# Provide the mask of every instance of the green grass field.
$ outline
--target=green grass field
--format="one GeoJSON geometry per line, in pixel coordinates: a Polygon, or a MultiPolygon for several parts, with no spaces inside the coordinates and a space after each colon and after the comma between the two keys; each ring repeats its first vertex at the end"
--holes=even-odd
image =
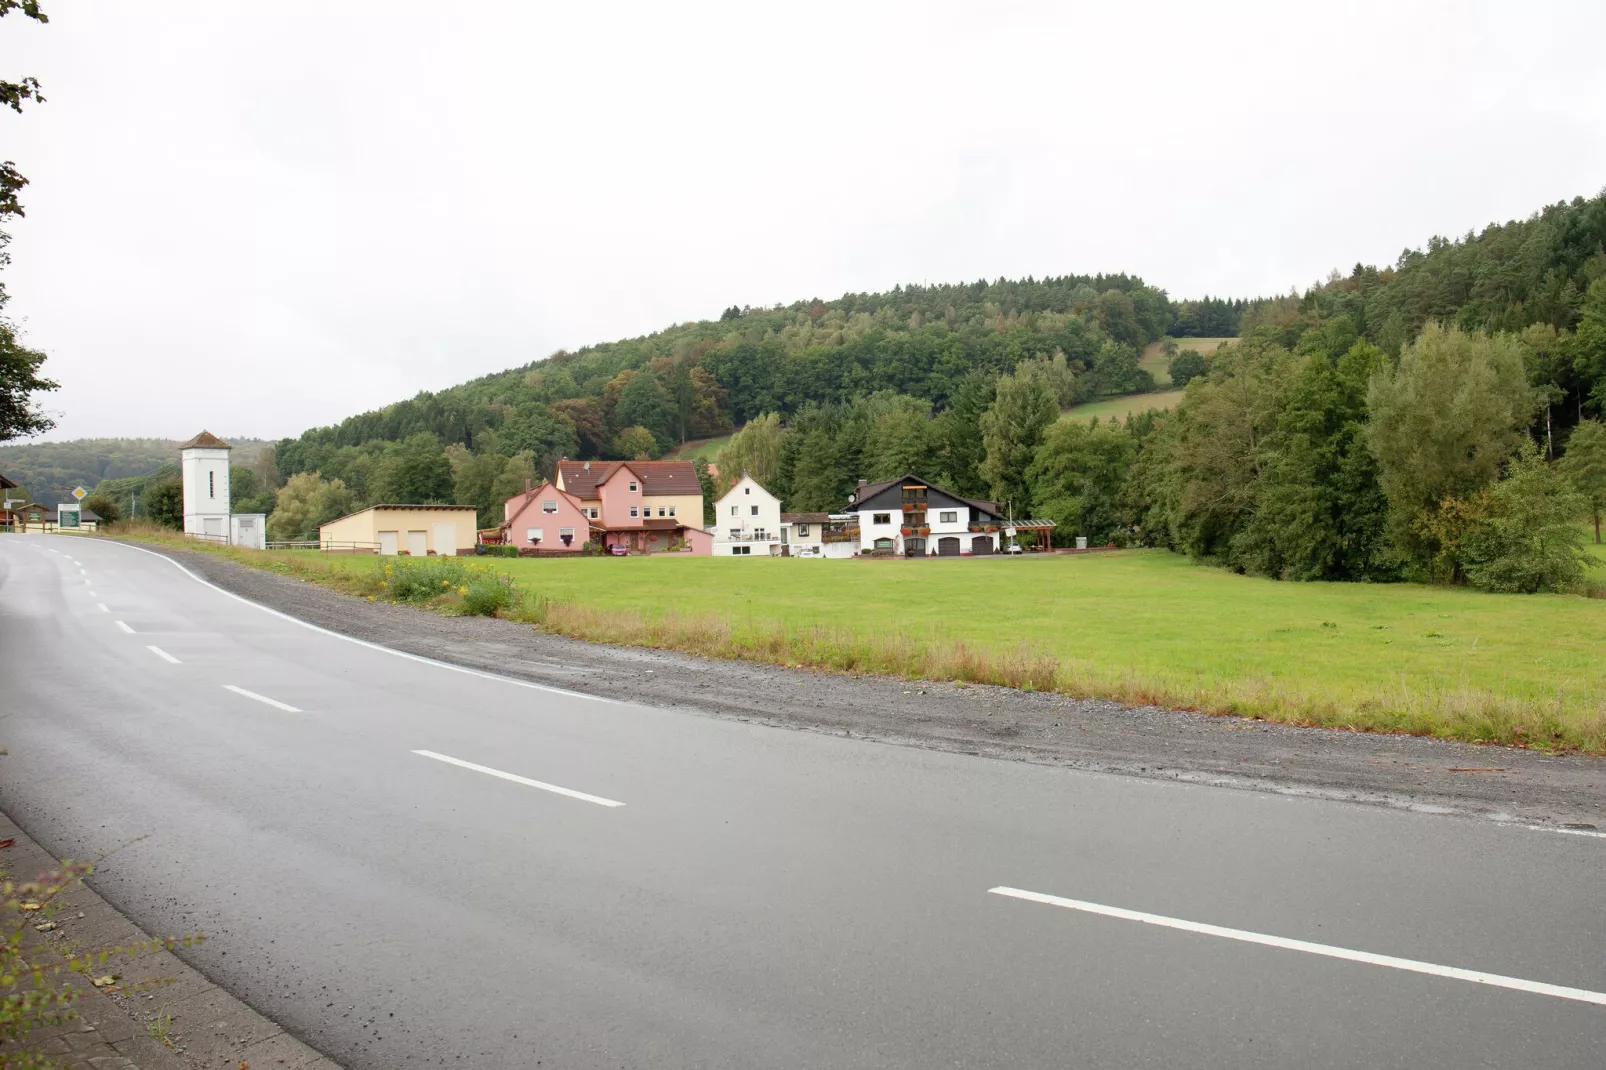
{"type": "Polygon", "coordinates": [[[1179,389],[1142,394],[1126,395],[1098,400],[1073,406],[1063,411],[1061,419],[1086,420],[1095,416],[1105,419],[1113,416],[1119,421],[1123,421],[1129,413],[1140,413],[1151,409],[1170,410],[1181,400],[1184,392],[1179,389]]]}
{"type": "MultiPolygon", "coordinates": [[[[529,601],[525,618],[548,630],[583,638],[790,664],[997,683],[1301,723],[1606,752],[1606,601],[1571,595],[1491,595],[1464,589],[1401,584],[1282,583],[1198,565],[1165,551],[1144,550],[1081,556],[1031,554],[1019,559],[883,560],[720,559],[677,555],[619,558],[480,559],[480,564],[511,575],[529,601]]],[[[383,563],[374,557],[222,550],[228,556],[353,591],[383,563]]],[[[1601,564],[1595,575],[1606,580],[1606,551],[1592,547],[1601,564]]]]}
{"type": "MultiPolygon", "coordinates": [[[[1168,367],[1169,360],[1161,350],[1162,342],[1156,341],[1148,345],[1140,356],[1139,365],[1153,375],[1158,386],[1165,387],[1171,384],[1168,367]]],[[[1221,343],[1236,341],[1231,338],[1180,338],[1175,340],[1179,350],[1192,350],[1205,354],[1213,353],[1221,343]]]]}
{"type": "Polygon", "coordinates": [[[719,451],[731,440],[729,435],[721,437],[688,442],[665,455],[665,459],[684,460],[694,460],[700,457],[713,462],[719,451]]]}

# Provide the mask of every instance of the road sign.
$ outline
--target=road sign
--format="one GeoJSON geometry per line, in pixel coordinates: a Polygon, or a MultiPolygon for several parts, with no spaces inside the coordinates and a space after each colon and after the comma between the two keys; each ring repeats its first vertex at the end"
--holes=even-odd
{"type": "Polygon", "coordinates": [[[80,501],[87,496],[87,491],[81,486],[77,486],[71,493],[74,498],[80,501]]]}

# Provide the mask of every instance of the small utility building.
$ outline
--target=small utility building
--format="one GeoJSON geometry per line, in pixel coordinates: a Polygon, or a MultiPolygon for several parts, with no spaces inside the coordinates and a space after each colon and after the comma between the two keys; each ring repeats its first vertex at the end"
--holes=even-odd
{"type": "Polygon", "coordinates": [[[476,510],[472,507],[444,505],[378,504],[320,526],[321,549],[331,552],[396,554],[405,553],[412,556],[473,554],[476,543],[476,510]]]}

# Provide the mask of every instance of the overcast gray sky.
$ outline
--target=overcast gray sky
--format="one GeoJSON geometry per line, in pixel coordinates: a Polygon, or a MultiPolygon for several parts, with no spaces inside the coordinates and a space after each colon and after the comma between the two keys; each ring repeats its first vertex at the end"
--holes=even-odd
{"type": "Polygon", "coordinates": [[[1606,3],[1236,5],[1040,4],[552,4],[113,2],[46,0],[48,27],[12,15],[0,22],[0,71],[38,76],[49,102],[0,119],[0,152],[31,178],[7,276],[11,307],[63,386],[47,403],[61,414],[55,438],[112,435],[188,436],[203,426],[224,434],[276,437],[586,343],[632,336],[738,304],[763,305],[915,282],[1128,270],[1180,296],[1280,293],[1361,261],[1384,264],[1435,233],[1458,234],[1606,186],[1606,3]]]}

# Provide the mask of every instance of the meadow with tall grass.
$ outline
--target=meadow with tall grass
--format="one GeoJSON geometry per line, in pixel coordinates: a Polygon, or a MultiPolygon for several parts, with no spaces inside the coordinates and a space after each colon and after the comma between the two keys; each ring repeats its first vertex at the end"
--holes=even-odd
{"type": "MultiPolygon", "coordinates": [[[[468,562],[507,591],[507,602],[491,611],[553,633],[593,641],[840,671],[983,683],[1344,729],[1396,732],[1606,754],[1606,601],[1573,595],[1494,595],[1458,588],[1405,584],[1289,583],[1238,575],[1155,549],[1095,554],[982,559],[878,560],[723,559],[683,556],[490,559],[468,562]]],[[[367,597],[416,602],[379,586],[389,569],[454,568],[460,559],[404,559],[239,550],[214,552],[367,597]]],[[[448,612],[466,612],[462,594],[437,579],[418,586],[442,588],[431,604],[448,612]]],[[[1606,553],[1594,578],[1606,582],[1606,553]]]]}

